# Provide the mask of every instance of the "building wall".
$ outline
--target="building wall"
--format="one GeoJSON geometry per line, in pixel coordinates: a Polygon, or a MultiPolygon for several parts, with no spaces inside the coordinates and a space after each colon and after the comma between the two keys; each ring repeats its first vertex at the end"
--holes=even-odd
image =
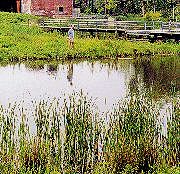
{"type": "Polygon", "coordinates": [[[72,16],[73,0],[21,0],[21,12],[24,13],[32,14],[36,15],[51,16],[55,16],[53,17],[65,15],[68,16],[72,16]],[[63,12],[61,11],[63,8],[63,12]]]}
{"type": "Polygon", "coordinates": [[[27,13],[36,15],[51,16],[51,17],[54,16],[54,17],[64,15],[68,16],[72,16],[73,0],[21,0],[21,12],[23,13],[27,13]],[[63,13],[62,11],[63,9],[63,13]]]}
{"type": "Polygon", "coordinates": [[[21,12],[24,13],[31,14],[31,0],[21,0],[21,12]]]}

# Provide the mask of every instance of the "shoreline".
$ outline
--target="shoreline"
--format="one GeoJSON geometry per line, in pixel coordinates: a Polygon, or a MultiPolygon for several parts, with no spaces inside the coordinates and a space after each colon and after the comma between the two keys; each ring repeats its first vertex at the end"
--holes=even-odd
{"type": "Polygon", "coordinates": [[[29,26],[25,25],[30,18],[36,18],[33,16],[18,14],[0,13],[0,20],[2,24],[0,27],[0,61],[25,60],[36,60],[40,59],[45,60],[58,59],[79,59],[83,58],[92,59],[102,59],[106,58],[113,59],[136,58],[141,58],[145,56],[180,56],[180,44],[171,41],[163,43],[164,42],[156,42],[154,43],[137,41],[133,42],[126,40],[114,38],[107,38],[103,39],[93,38],[88,38],[85,34],[82,38],[75,30],[75,38],[74,49],[70,49],[68,45],[67,35],[63,36],[61,33],[55,32],[45,32],[43,29],[36,25],[29,26]]]}

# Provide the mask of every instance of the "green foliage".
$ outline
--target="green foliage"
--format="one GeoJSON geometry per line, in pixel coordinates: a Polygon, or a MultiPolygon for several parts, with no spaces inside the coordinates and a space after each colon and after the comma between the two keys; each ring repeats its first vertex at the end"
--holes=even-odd
{"type": "Polygon", "coordinates": [[[179,174],[180,172],[180,167],[176,166],[178,167],[169,167],[165,165],[160,166],[155,172],[152,173],[155,174],[179,174]]]}
{"type": "Polygon", "coordinates": [[[128,14],[126,15],[120,15],[116,16],[116,20],[121,21],[144,21],[144,18],[142,16],[133,14],[128,14]]]}
{"type": "Polygon", "coordinates": [[[1,17],[0,36],[0,60],[20,60],[43,59],[65,59],[70,57],[73,58],[79,58],[83,57],[88,58],[98,58],[107,57],[111,58],[124,57],[134,57],[134,50],[137,49],[137,55],[140,56],[148,54],[155,55],[155,54],[159,55],[164,54],[166,55],[171,54],[178,54],[180,49],[179,44],[175,44],[171,42],[167,43],[154,43],[132,42],[124,40],[112,39],[107,37],[104,39],[93,38],[85,37],[87,38],[82,38],[76,34],[75,41],[75,45],[74,49],[69,49],[68,43],[67,36],[63,36],[56,32],[45,32],[35,24],[40,19],[36,17],[32,17],[28,15],[23,15],[11,13],[0,13],[1,17]],[[28,26],[29,22],[27,21],[34,21],[28,26]]]}
{"type": "Polygon", "coordinates": [[[108,0],[98,0],[94,1],[88,0],[86,1],[76,0],[75,3],[76,6],[80,7],[82,13],[87,12],[85,13],[92,14],[96,14],[98,13],[108,15],[120,16],[118,15],[125,16],[130,14],[133,15],[137,15],[142,16],[143,12],[142,7],[144,7],[145,13],[153,11],[155,13],[161,11],[162,17],[163,17],[167,20],[171,18],[172,18],[173,8],[174,6],[175,10],[175,18],[177,17],[178,19],[178,9],[177,2],[174,0],[157,0],[159,1],[151,0],[146,1],[138,0],[134,1],[134,0],[108,0]]]}
{"type": "Polygon", "coordinates": [[[94,166],[93,173],[94,174],[114,174],[115,173],[114,168],[113,170],[108,162],[99,162],[94,166]]]}
{"type": "Polygon", "coordinates": [[[105,8],[112,13],[113,13],[113,12],[115,9],[117,5],[117,1],[115,0],[107,0],[107,3],[105,4],[105,8]]]}
{"type": "Polygon", "coordinates": [[[103,115],[97,112],[96,108],[92,100],[81,92],[73,94],[67,98],[62,98],[63,102],[59,99],[53,99],[53,101],[42,101],[33,103],[33,107],[28,114],[27,109],[17,104],[10,104],[8,108],[0,106],[0,156],[1,160],[0,167],[1,172],[5,174],[14,173],[45,173],[49,174],[70,173],[76,173],[111,174],[120,173],[124,174],[133,173],[174,173],[179,172],[179,167],[172,167],[178,165],[178,146],[179,140],[175,137],[178,137],[178,98],[175,96],[172,101],[173,106],[171,122],[169,122],[168,129],[169,134],[166,141],[158,140],[159,132],[157,121],[157,117],[161,107],[161,103],[153,101],[149,96],[140,92],[127,97],[125,101],[119,101],[114,107],[111,113],[107,114],[105,120],[101,119],[103,115]],[[31,135],[30,129],[30,125],[33,124],[33,129],[37,131],[31,135]],[[32,117],[31,124],[27,119],[32,117]],[[102,145],[102,151],[99,149],[102,145]]]}
{"type": "Polygon", "coordinates": [[[148,11],[145,15],[145,19],[149,21],[155,20],[154,21],[160,20],[161,14],[160,12],[155,12],[155,13],[151,11],[149,13],[148,11]]]}
{"type": "Polygon", "coordinates": [[[3,23],[10,24],[8,23],[14,24],[12,23],[17,24],[23,24],[21,23],[26,24],[28,24],[28,21],[31,20],[38,21],[39,19],[39,17],[30,15],[28,14],[23,14],[23,15],[19,13],[12,13],[4,12],[0,12],[0,20],[1,24],[5,24],[3,23]]]}

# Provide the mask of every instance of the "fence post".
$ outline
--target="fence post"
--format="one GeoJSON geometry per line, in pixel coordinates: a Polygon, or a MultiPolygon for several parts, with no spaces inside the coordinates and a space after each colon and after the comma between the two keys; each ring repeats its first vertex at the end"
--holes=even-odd
{"type": "Polygon", "coordinates": [[[154,31],[155,28],[155,22],[153,20],[152,27],[154,31]]]}
{"type": "Polygon", "coordinates": [[[127,29],[127,23],[125,23],[124,28],[126,31],[127,29]]]}
{"type": "Polygon", "coordinates": [[[179,23],[175,22],[175,30],[178,30],[179,26],[178,28],[178,24],[179,23]]]}
{"type": "Polygon", "coordinates": [[[80,25],[79,27],[79,22],[78,20],[77,28],[79,31],[80,25]]]}
{"type": "Polygon", "coordinates": [[[144,24],[144,29],[145,31],[147,27],[146,26],[146,21],[144,24]]]}
{"type": "Polygon", "coordinates": [[[163,23],[162,21],[160,25],[162,26],[160,26],[162,31],[163,29],[163,23]]]}
{"type": "Polygon", "coordinates": [[[169,21],[168,25],[168,29],[170,32],[171,28],[171,21],[169,21]]]}
{"type": "Polygon", "coordinates": [[[117,21],[115,21],[115,37],[117,37],[117,21]]]}

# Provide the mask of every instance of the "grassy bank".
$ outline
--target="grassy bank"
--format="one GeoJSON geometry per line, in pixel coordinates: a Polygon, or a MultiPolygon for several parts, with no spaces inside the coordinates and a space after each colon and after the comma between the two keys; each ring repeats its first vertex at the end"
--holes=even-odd
{"type": "Polygon", "coordinates": [[[113,174],[121,173],[123,174],[134,173],[178,173],[180,169],[178,168],[179,160],[179,115],[178,98],[173,98],[170,102],[172,105],[172,113],[171,117],[168,121],[168,132],[166,136],[161,129],[162,123],[159,113],[161,112],[162,102],[155,102],[147,95],[143,94],[131,95],[125,101],[121,101],[115,105],[111,113],[100,115],[96,110],[92,100],[87,96],[81,94],[73,94],[61,102],[58,98],[51,101],[34,102],[31,111],[18,104],[11,104],[8,108],[0,107],[0,171],[5,174],[20,173],[24,174],[37,173],[47,174],[74,173],[113,174]],[[34,133],[32,134],[32,127],[34,133]]]}
{"type": "Polygon", "coordinates": [[[0,29],[0,60],[4,60],[6,61],[10,60],[43,59],[53,59],[76,58],[101,58],[105,57],[112,58],[134,57],[134,50],[136,50],[137,56],[152,55],[175,55],[179,54],[180,45],[176,43],[154,43],[132,42],[123,40],[111,39],[84,38],[79,38],[76,34],[75,43],[75,48],[71,49],[68,47],[67,36],[63,36],[56,32],[52,33],[48,33],[39,28],[36,24],[39,19],[38,17],[34,17],[27,15],[8,13],[4,13],[0,12],[0,20],[1,24],[0,29]],[[27,25],[30,18],[30,26],[27,25]]]}

